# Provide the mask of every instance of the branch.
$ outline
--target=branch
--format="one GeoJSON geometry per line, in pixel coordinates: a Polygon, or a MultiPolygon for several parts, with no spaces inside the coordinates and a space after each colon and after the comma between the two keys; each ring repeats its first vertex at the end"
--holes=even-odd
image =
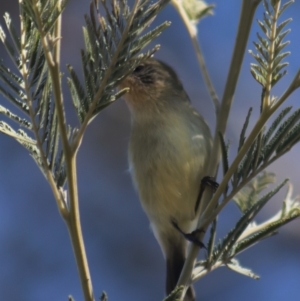
{"type": "Polygon", "coordinates": [[[43,167],[41,167],[51,187],[56,200],[57,204],[62,216],[64,216],[66,212],[66,207],[56,186],[56,184],[50,169],[49,168],[46,156],[45,155],[43,149],[42,141],[40,139],[38,131],[39,131],[38,127],[35,121],[35,113],[33,107],[33,102],[31,98],[30,88],[28,81],[28,72],[26,58],[26,31],[24,25],[24,19],[21,13],[20,19],[21,33],[20,45],[21,47],[20,52],[21,64],[20,73],[22,74],[24,81],[24,90],[25,90],[30,119],[32,120],[32,130],[35,136],[36,140],[36,145],[39,151],[43,167]]]}
{"type": "MultiPolygon", "coordinates": [[[[229,72],[221,105],[218,117],[214,140],[213,149],[211,153],[207,171],[207,175],[215,175],[216,173],[219,162],[220,154],[219,132],[223,135],[225,131],[230,110],[232,103],[235,90],[243,59],[252,22],[256,9],[261,0],[243,0],[237,36],[229,72]]],[[[191,276],[194,265],[194,263],[200,249],[197,245],[192,244],[187,258],[177,285],[184,285],[187,287],[191,276]]],[[[225,180],[223,180],[213,199],[210,201],[211,193],[204,193],[201,203],[205,206],[209,203],[210,210],[214,210],[214,209],[222,191],[226,188],[225,180]]],[[[200,217],[197,228],[203,229],[205,231],[209,224],[207,216],[211,211],[205,210],[200,217]]],[[[201,232],[199,239],[202,240],[205,234],[201,232]]],[[[210,221],[214,219],[209,219],[210,221]]]]}
{"type": "Polygon", "coordinates": [[[196,24],[193,23],[188,16],[186,11],[183,6],[183,2],[180,0],[172,0],[172,3],[175,8],[179,14],[187,30],[192,42],[202,74],[209,93],[214,104],[215,108],[216,115],[217,117],[219,112],[220,106],[220,102],[218,98],[218,96],[215,90],[206,67],[205,62],[200,45],[197,38],[197,28],[196,24]]]}
{"type": "MultiPolygon", "coordinates": [[[[38,0],[35,0],[33,7],[39,31],[41,35],[41,39],[48,66],[52,82],[59,129],[63,150],[65,157],[68,186],[69,196],[69,212],[64,217],[67,224],[72,243],[73,249],[75,255],[85,301],[90,301],[94,300],[93,291],[86,253],[82,233],[80,219],[78,193],[77,185],[76,162],[76,154],[72,152],[69,144],[64,109],[61,83],[60,68],[60,56],[61,22],[61,14],[59,15],[54,28],[54,36],[55,42],[53,53],[49,41],[49,36],[44,31],[38,4],[38,0]]],[[[57,2],[58,8],[61,8],[61,0],[57,2]]]]}
{"type": "Polygon", "coordinates": [[[98,101],[106,86],[107,82],[113,71],[113,67],[117,62],[119,55],[126,40],[135,15],[141,0],[135,0],[135,2],[125,29],[123,33],[122,37],[113,56],[111,60],[110,66],[107,70],[102,81],[97,93],[96,93],[83,122],[72,144],[72,153],[76,153],[81,143],[83,135],[89,122],[90,122],[92,117],[98,101]]]}

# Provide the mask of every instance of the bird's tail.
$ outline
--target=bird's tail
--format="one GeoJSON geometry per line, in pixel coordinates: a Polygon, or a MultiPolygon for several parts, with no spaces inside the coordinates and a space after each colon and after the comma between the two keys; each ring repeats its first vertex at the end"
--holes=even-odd
{"type": "MultiPolygon", "coordinates": [[[[175,245],[173,249],[168,252],[166,260],[167,268],[167,269],[166,292],[168,296],[174,289],[175,288],[179,278],[186,258],[185,252],[186,251],[181,248],[176,248],[175,245]]],[[[190,286],[187,291],[185,296],[184,301],[195,301],[195,294],[194,290],[192,286],[190,286]]]]}

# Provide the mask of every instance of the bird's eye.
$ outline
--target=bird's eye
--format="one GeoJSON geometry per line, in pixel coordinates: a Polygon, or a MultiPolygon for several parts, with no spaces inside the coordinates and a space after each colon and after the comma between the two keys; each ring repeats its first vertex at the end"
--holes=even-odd
{"type": "Polygon", "coordinates": [[[134,70],[133,72],[135,73],[139,73],[140,72],[144,69],[144,65],[138,65],[134,70]]]}

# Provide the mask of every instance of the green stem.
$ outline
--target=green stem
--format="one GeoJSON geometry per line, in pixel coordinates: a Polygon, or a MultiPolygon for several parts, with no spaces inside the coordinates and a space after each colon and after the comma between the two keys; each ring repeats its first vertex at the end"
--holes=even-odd
{"type": "MultiPolygon", "coordinates": [[[[257,7],[261,0],[243,0],[237,36],[229,72],[221,105],[218,117],[212,153],[211,152],[207,173],[209,175],[215,175],[218,167],[220,155],[220,150],[219,133],[224,134],[226,127],[229,114],[232,103],[235,90],[243,59],[249,35],[254,14],[257,7]]],[[[194,244],[192,244],[187,258],[177,285],[182,285],[186,286],[189,282],[192,272],[195,260],[197,257],[199,251],[199,247],[194,244]]],[[[202,202],[206,205],[209,204],[210,210],[214,210],[218,199],[216,196],[210,202],[211,193],[204,193],[202,202]]],[[[207,221],[206,217],[212,213],[205,209],[205,213],[202,214],[199,220],[198,226],[205,231],[209,224],[210,223],[203,223],[203,220],[207,221]]],[[[222,186],[216,192],[223,192],[226,186],[223,180],[221,184],[222,186]]],[[[205,233],[201,233],[199,239],[203,239],[205,233]]]]}
{"type": "Polygon", "coordinates": [[[93,289],[92,284],[85,248],[81,226],[79,205],[77,185],[76,158],[75,154],[67,158],[68,163],[67,166],[68,188],[69,187],[70,208],[69,215],[66,221],[72,244],[73,249],[75,256],[78,270],[80,278],[85,301],[94,301],[93,289]]]}
{"type": "Polygon", "coordinates": [[[217,216],[230,200],[228,197],[214,210],[213,204],[216,204],[221,195],[226,188],[228,183],[239,164],[254,141],[257,136],[261,131],[268,120],[283,103],[293,91],[300,87],[300,69],[295,76],[294,79],[288,88],[275,104],[267,110],[263,111],[251,132],[231,165],[227,172],[224,176],[220,184],[218,189],[211,200],[210,200],[209,204],[202,215],[205,218],[201,219],[198,225],[200,229],[205,229],[214,219],[217,216]]]}
{"type": "MultiPolygon", "coordinates": [[[[213,150],[210,158],[208,172],[209,175],[214,175],[216,171],[219,161],[219,149],[220,147],[218,138],[219,132],[224,134],[230,109],[232,104],[235,89],[249,33],[254,13],[261,0],[244,0],[243,3],[238,32],[234,51],[229,73],[221,105],[220,114],[218,117],[215,137],[213,150]]],[[[199,236],[201,242],[209,225],[216,217],[229,201],[229,198],[224,202],[215,211],[215,207],[221,195],[226,188],[229,181],[234,172],[249,148],[269,118],[296,89],[300,87],[300,69],[298,71],[289,87],[277,101],[270,106],[260,117],[231,166],[224,177],[215,195],[211,199],[211,193],[205,191],[202,202],[206,208],[200,217],[198,224],[198,228],[204,230],[199,236]]],[[[199,249],[196,245],[192,245],[179,280],[177,285],[188,285],[195,261],[197,257],[199,249]]]]}
{"type": "MultiPolygon", "coordinates": [[[[67,178],[69,197],[69,213],[64,215],[70,236],[80,278],[85,301],[94,301],[93,291],[86,253],[83,238],[81,227],[78,196],[76,166],[76,152],[72,152],[68,139],[66,121],[65,117],[61,83],[60,64],[60,50],[61,28],[61,15],[59,16],[54,28],[55,40],[54,50],[53,52],[47,36],[43,31],[42,23],[39,10],[38,11],[37,0],[34,4],[34,9],[39,29],[41,35],[41,39],[50,74],[54,93],[55,107],[58,120],[59,131],[61,136],[62,146],[65,157],[67,178]]],[[[61,1],[58,1],[57,5],[61,8],[61,1]]]]}
{"type": "Polygon", "coordinates": [[[215,174],[216,168],[219,162],[220,150],[219,133],[224,135],[230,111],[232,104],[235,91],[244,56],[251,27],[253,18],[257,7],[261,0],[243,0],[242,8],[241,12],[236,40],[231,62],[224,93],[221,104],[220,113],[217,120],[217,124],[214,141],[214,147],[210,159],[209,171],[214,171],[210,174],[215,174]]]}
{"type": "Polygon", "coordinates": [[[199,65],[201,71],[206,85],[215,107],[216,115],[218,115],[220,104],[218,97],[213,85],[206,67],[205,61],[202,52],[200,45],[197,38],[197,28],[195,24],[190,20],[183,6],[182,1],[178,0],[172,0],[172,3],[175,8],[180,16],[184,24],[185,25],[190,37],[196,54],[199,65]]]}
{"type": "Polygon", "coordinates": [[[21,31],[20,47],[21,47],[20,51],[21,63],[22,67],[20,71],[24,80],[24,88],[27,100],[27,104],[29,109],[29,115],[32,122],[32,130],[35,136],[36,140],[36,144],[39,150],[40,155],[42,162],[42,169],[47,179],[52,190],[60,212],[62,216],[66,216],[65,215],[67,211],[66,205],[61,197],[61,195],[57,188],[56,184],[51,171],[49,168],[46,156],[45,156],[43,148],[42,141],[40,140],[38,127],[35,121],[35,113],[33,107],[33,102],[31,96],[30,90],[30,86],[28,80],[28,74],[27,61],[26,57],[27,57],[25,41],[26,41],[26,33],[24,25],[23,13],[21,9],[20,21],[21,31]]]}

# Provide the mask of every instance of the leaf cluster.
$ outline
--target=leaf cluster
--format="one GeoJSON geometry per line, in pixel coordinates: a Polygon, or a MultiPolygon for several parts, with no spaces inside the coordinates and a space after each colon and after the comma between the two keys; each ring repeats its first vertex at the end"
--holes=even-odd
{"type": "MultiPolygon", "coordinates": [[[[52,89],[52,83],[49,75],[48,68],[40,38],[40,34],[32,17],[29,12],[31,1],[23,1],[21,4],[21,37],[19,37],[8,12],[4,17],[9,37],[5,34],[4,30],[0,26],[1,39],[11,59],[14,68],[9,68],[1,60],[0,67],[0,78],[2,82],[0,86],[0,92],[11,102],[17,107],[19,113],[17,114],[2,106],[0,108],[0,112],[17,124],[18,129],[14,130],[12,126],[3,121],[0,124],[0,131],[14,138],[27,149],[45,175],[48,169],[51,171],[58,186],[64,185],[65,177],[64,156],[61,148],[59,144],[59,137],[56,110],[53,100],[52,89]]],[[[47,19],[47,25],[44,29],[51,31],[51,25],[55,20],[57,13],[55,9],[50,10],[50,4],[48,4],[43,16],[47,19]]],[[[69,138],[72,132],[69,131],[69,138]]]]}
{"type": "Polygon", "coordinates": [[[264,34],[264,37],[258,33],[257,34],[258,41],[253,43],[257,52],[256,54],[250,50],[250,53],[256,61],[256,63],[251,64],[251,73],[255,80],[261,84],[265,89],[269,83],[273,86],[285,75],[287,71],[283,69],[288,66],[288,62],[282,62],[282,60],[288,56],[291,52],[282,52],[287,45],[289,45],[290,41],[283,41],[284,39],[290,31],[290,29],[284,30],[292,19],[290,18],[278,24],[277,23],[279,18],[288,6],[294,2],[292,1],[287,2],[280,7],[278,1],[271,1],[270,4],[265,0],[264,1],[265,12],[263,20],[258,20],[259,25],[264,34]]]}
{"type": "Polygon", "coordinates": [[[150,24],[155,16],[168,2],[168,0],[162,0],[152,4],[148,0],[144,1],[138,1],[135,7],[131,11],[125,1],[111,1],[110,6],[106,0],[101,2],[106,14],[106,19],[101,15],[96,1],[92,2],[90,8],[90,15],[85,16],[86,25],[83,29],[85,48],[81,53],[81,57],[84,79],[84,84],[81,84],[79,78],[72,66],[67,66],[70,74],[68,82],[73,102],[75,108],[80,122],[84,121],[88,112],[92,110],[91,116],[93,116],[127,92],[127,88],[117,92],[113,91],[127,75],[133,71],[136,66],[149,57],[158,49],[158,46],[144,54],[136,55],[166,28],[171,23],[165,22],[151,31],[141,36],[141,34],[150,24]]]}
{"type": "MultiPolygon", "coordinates": [[[[300,109],[295,110],[292,114],[290,114],[292,107],[287,107],[281,111],[279,115],[277,116],[268,129],[264,128],[261,134],[257,136],[257,137],[247,152],[235,173],[232,180],[232,184],[233,188],[237,188],[239,185],[247,182],[275,161],[286,153],[296,144],[300,141],[300,109]]],[[[239,146],[238,150],[240,150],[243,145],[246,138],[246,132],[252,109],[250,109],[246,118],[240,137],[239,146]]],[[[228,157],[227,153],[223,152],[223,157],[228,157]]]]}
{"type": "MultiPolygon", "coordinates": [[[[263,172],[268,166],[287,152],[300,140],[300,108],[291,113],[292,107],[287,107],[275,118],[268,129],[264,128],[256,138],[239,165],[231,180],[231,191],[224,191],[224,198],[222,202],[226,203],[231,199],[233,199],[243,214],[235,226],[219,244],[213,249],[214,244],[212,240],[214,240],[216,229],[216,219],[211,228],[211,235],[208,247],[209,257],[201,266],[210,267],[216,265],[225,265],[235,271],[249,276],[256,279],[256,275],[249,270],[242,268],[234,258],[239,253],[255,244],[265,238],[274,235],[280,227],[300,216],[300,204],[297,198],[291,201],[291,186],[280,211],[280,212],[268,221],[261,225],[257,225],[254,221],[255,216],[263,207],[287,182],[287,179],[264,196],[260,196],[261,192],[266,189],[269,185],[275,182],[275,177],[273,173],[263,172]]],[[[246,139],[246,133],[252,110],[250,108],[240,135],[238,151],[242,148],[246,139]]],[[[228,169],[228,148],[225,144],[224,140],[221,135],[221,140],[224,174],[228,169]]]]}
{"type": "Polygon", "coordinates": [[[20,9],[23,16],[30,18],[36,28],[39,28],[39,21],[42,26],[41,29],[44,34],[50,33],[57,19],[61,14],[65,8],[67,4],[68,0],[60,0],[60,6],[57,0],[20,0],[21,5],[20,9]],[[36,11],[34,10],[38,10],[40,16],[39,20],[36,17],[36,11]]]}
{"type": "MultiPolygon", "coordinates": [[[[207,272],[220,266],[225,266],[234,271],[254,279],[259,279],[259,277],[249,269],[243,268],[235,257],[244,250],[254,245],[260,241],[277,233],[279,228],[293,220],[300,217],[300,208],[299,197],[292,198],[292,186],[290,185],[280,211],[271,218],[262,224],[257,225],[254,219],[258,213],[265,205],[287,182],[287,179],[270,191],[262,196],[260,196],[261,192],[270,185],[269,184],[274,182],[274,174],[266,172],[257,177],[245,187],[234,197],[234,201],[238,204],[243,214],[234,227],[228,234],[215,245],[210,241],[208,244],[208,255],[206,260],[197,262],[193,276],[193,282],[205,275],[207,272]]],[[[210,240],[214,240],[217,226],[217,221],[215,220],[211,227],[210,240]]]]}
{"type": "MultiPolygon", "coordinates": [[[[287,72],[281,70],[289,64],[286,62],[282,63],[283,58],[285,58],[290,52],[281,52],[290,42],[283,42],[283,40],[289,32],[289,29],[282,31],[285,27],[292,19],[288,19],[278,24],[278,20],[286,8],[294,1],[289,1],[282,5],[280,1],[269,1],[264,0],[265,13],[262,21],[258,20],[258,24],[266,37],[262,37],[258,32],[258,41],[253,43],[259,53],[256,55],[252,54],[258,64],[251,64],[251,72],[257,80],[263,86],[262,93],[262,99],[261,114],[270,112],[271,108],[277,105],[277,99],[271,96],[271,89],[287,72]]],[[[237,192],[242,187],[272,163],[291,149],[300,139],[300,124],[299,120],[300,116],[300,110],[298,109],[290,115],[292,107],[287,107],[280,112],[268,129],[262,128],[243,157],[232,178],[232,183],[233,191],[237,192]]],[[[246,117],[240,136],[238,150],[240,152],[246,140],[246,133],[253,108],[250,108],[246,117]]],[[[221,137],[224,173],[228,171],[228,155],[223,138],[221,137]]]]}
{"type": "MultiPolygon", "coordinates": [[[[288,2],[281,6],[281,1],[268,1],[264,0],[265,12],[263,21],[258,21],[260,27],[264,33],[265,37],[258,34],[258,42],[253,43],[259,53],[256,55],[252,54],[258,64],[251,64],[251,73],[262,86],[262,97],[261,114],[250,134],[246,135],[252,111],[250,107],[241,131],[236,158],[230,166],[228,160],[229,144],[225,142],[223,135],[219,133],[224,175],[224,180],[219,186],[223,189],[217,191],[213,199],[217,201],[223,192],[223,199],[220,204],[212,202],[207,206],[213,210],[212,206],[216,204],[214,212],[208,221],[212,221],[206,260],[198,262],[192,276],[193,282],[217,267],[226,266],[232,270],[255,279],[260,278],[250,270],[241,267],[235,256],[241,252],[257,243],[261,240],[276,234],[280,227],[300,216],[300,205],[298,196],[294,200],[291,196],[293,187],[289,186],[288,192],[280,210],[276,215],[258,226],[254,220],[257,214],[272,197],[286,184],[287,180],[265,194],[261,195],[264,190],[276,180],[274,174],[266,172],[262,173],[268,166],[290,150],[300,139],[300,108],[292,112],[292,107],[287,107],[281,111],[267,129],[266,124],[267,120],[283,102],[286,98],[281,97],[278,102],[275,97],[271,97],[271,89],[284,75],[287,71],[282,71],[288,64],[281,61],[290,53],[281,51],[290,43],[282,41],[290,30],[283,31],[284,27],[289,23],[290,19],[283,22],[278,25],[277,22],[282,13],[293,1],[288,2]],[[242,215],[232,230],[215,246],[215,240],[217,228],[217,215],[232,198],[241,211],[242,215]],[[211,217],[216,217],[213,221],[211,217]]],[[[288,95],[298,87],[298,73],[290,87],[284,95],[288,95]]],[[[204,220],[203,224],[207,226],[208,222],[204,220]]]]}
{"type": "MultiPolygon", "coordinates": [[[[13,63],[13,69],[1,60],[0,65],[0,92],[17,107],[19,113],[14,112],[4,106],[0,106],[0,113],[18,125],[16,131],[8,122],[0,121],[0,131],[14,138],[28,150],[46,177],[52,176],[58,188],[63,186],[66,179],[66,170],[65,159],[58,122],[57,109],[54,99],[53,84],[49,64],[50,59],[46,57],[47,52],[54,54],[58,37],[55,36],[54,24],[66,5],[67,1],[61,1],[59,6],[55,0],[23,0],[20,4],[21,19],[21,32],[19,36],[8,12],[4,17],[8,34],[0,26],[0,37],[13,63]]],[[[72,66],[68,65],[70,76],[67,80],[70,88],[73,103],[77,113],[80,123],[88,124],[97,113],[125,93],[126,89],[115,93],[115,89],[121,81],[125,77],[141,62],[152,55],[158,46],[144,54],[137,55],[145,47],[168,26],[169,22],[164,23],[146,34],[140,35],[150,24],[161,9],[167,4],[169,0],[163,0],[153,3],[146,1],[137,1],[134,7],[130,9],[126,1],[101,1],[106,17],[100,14],[97,1],[92,2],[90,6],[90,15],[85,16],[86,25],[83,30],[85,49],[81,53],[84,80],[84,84],[80,83],[79,77],[72,66]]],[[[77,132],[76,128],[68,126],[66,130],[68,143],[72,143],[77,132]]]]}

